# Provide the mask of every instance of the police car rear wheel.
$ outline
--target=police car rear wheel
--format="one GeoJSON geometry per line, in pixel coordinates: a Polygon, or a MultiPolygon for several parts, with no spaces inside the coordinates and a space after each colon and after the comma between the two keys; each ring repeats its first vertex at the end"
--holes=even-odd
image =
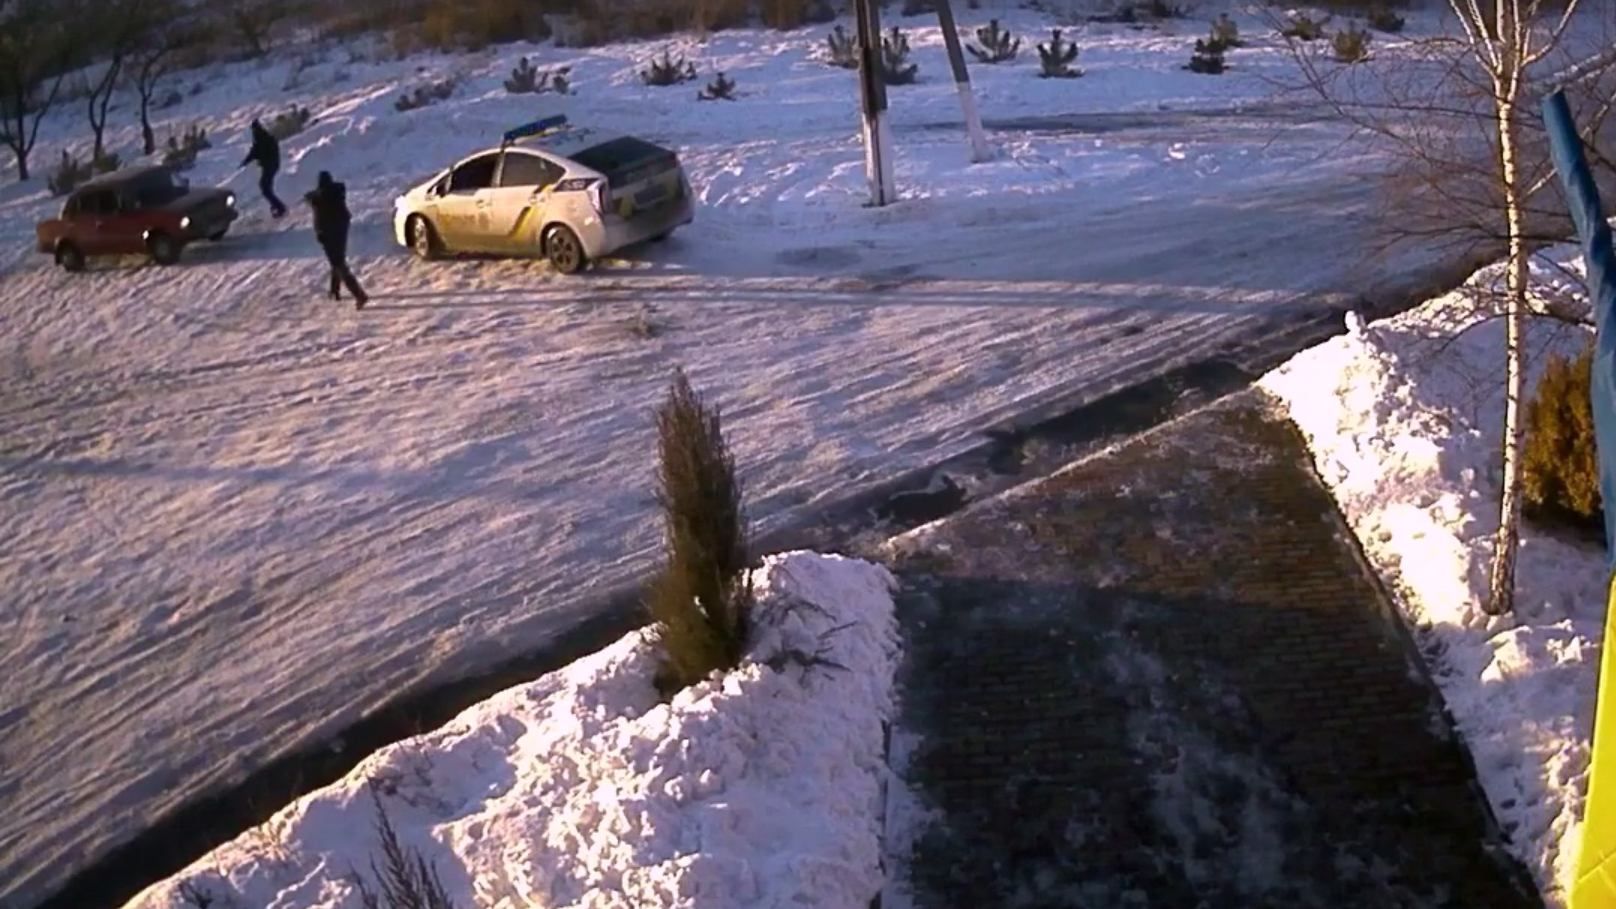
{"type": "Polygon", "coordinates": [[[562,225],[555,225],[548,229],[545,235],[545,249],[547,257],[554,269],[561,274],[572,275],[583,269],[586,261],[580,241],[574,232],[562,225]]]}

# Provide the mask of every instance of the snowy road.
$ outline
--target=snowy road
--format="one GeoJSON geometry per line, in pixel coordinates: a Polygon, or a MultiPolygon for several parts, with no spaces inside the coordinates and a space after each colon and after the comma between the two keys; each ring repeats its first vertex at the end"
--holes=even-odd
{"type": "MultiPolygon", "coordinates": [[[[803,111],[759,117],[745,142],[702,121],[652,115],[647,131],[678,146],[704,204],[698,222],[665,246],[572,281],[527,262],[418,263],[392,247],[384,217],[393,192],[431,156],[514,120],[512,101],[494,94],[455,108],[456,128],[422,132],[375,91],[338,97],[292,149],[288,181],[301,185],[325,166],[348,178],[356,211],[355,263],[376,300],[363,314],[315,298],[324,270],[304,225],[249,218],[224,245],[194,250],[184,268],[114,267],[69,277],[29,257],[0,275],[5,347],[0,362],[0,588],[8,591],[0,668],[0,895],[25,907],[158,814],[333,731],[391,695],[542,646],[602,592],[644,571],[654,554],[650,412],[676,364],[722,403],[755,515],[767,524],[802,514],[820,499],[940,459],[972,443],[981,428],[1052,399],[1102,392],[1183,362],[1247,349],[1287,321],[1398,291],[1431,273],[1419,249],[1376,260],[1358,215],[1374,196],[1328,126],[1248,115],[1246,129],[1139,122],[1096,135],[1001,132],[996,162],[963,168],[961,136],[919,128],[947,114],[950,88],[940,85],[898,119],[904,203],[880,212],[860,208],[859,152],[838,102],[816,126],[803,111]]],[[[6,198],[8,255],[49,200],[6,198]]],[[[199,179],[231,179],[233,145],[199,169],[199,179]]],[[[609,99],[593,110],[602,121],[639,122],[609,99]]]]}

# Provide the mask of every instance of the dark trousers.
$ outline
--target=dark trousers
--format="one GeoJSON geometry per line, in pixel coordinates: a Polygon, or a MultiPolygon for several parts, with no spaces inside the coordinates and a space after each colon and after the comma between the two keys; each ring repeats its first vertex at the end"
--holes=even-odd
{"type": "Polygon", "coordinates": [[[327,239],[321,238],[320,243],[330,265],[329,294],[334,299],[341,299],[340,289],[345,286],[357,302],[364,302],[368,300],[368,296],[346,262],[346,238],[336,239],[327,239]]]}
{"type": "Polygon", "coordinates": [[[277,171],[276,169],[263,168],[260,174],[259,187],[264,198],[270,205],[272,215],[277,218],[281,217],[287,213],[286,205],[275,195],[273,184],[277,171]]]}

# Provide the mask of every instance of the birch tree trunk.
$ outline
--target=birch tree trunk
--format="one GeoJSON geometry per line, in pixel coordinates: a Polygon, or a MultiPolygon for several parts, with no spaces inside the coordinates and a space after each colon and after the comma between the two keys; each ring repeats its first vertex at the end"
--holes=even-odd
{"type": "Polygon", "coordinates": [[[1524,357],[1526,297],[1529,267],[1520,194],[1518,112],[1516,105],[1518,88],[1512,72],[1498,99],[1501,174],[1509,245],[1507,270],[1505,378],[1505,403],[1503,441],[1503,469],[1499,526],[1496,535],[1486,611],[1497,616],[1512,611],[1515,585],[1515,568],[1519,542],[1524,425],[1522,419],[1525,380],[1524,357]]]}

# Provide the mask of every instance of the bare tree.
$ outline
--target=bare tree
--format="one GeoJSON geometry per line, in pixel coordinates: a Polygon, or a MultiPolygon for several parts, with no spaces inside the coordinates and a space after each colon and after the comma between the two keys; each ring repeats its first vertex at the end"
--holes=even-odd
{"type": "MultiPolygon", "coordinates": [[[[1547,191],[1554,179],[1541,121],[1530,115],[1543,88],[1539,72],[1552,55],[1565,53],[1563,43],[1582,6],[1582,0],[1446,0],[1458,26],[1457,33],[1412,40],[1396,64],[1335,67],[1320,61],[1303,42],[1290,42],[1308,88],[1351,123],[1391,142],[1403,155],[1393,179],[1400,182],[1389,195],[1397,227],[1385,236],[1387,244],[1416,239],[1440,248],[1472,255],[1478,250],[1505,253],[1505,286],[1501,294],[1479,301],[1505,322],[1505,397],[1502,493],[1485,611],[1498,615],[1512,610],[1521,505],[1526,320],[1531,316],[1571,321],[1581,318],[1550,307],[1533,310],[1528,297],[1530,257],[1535,248],[1564,238],[1568,229],[1564,210],[1547,191]]],[[[1586,139],[1595,146],[1616,98],[1609,81],[1601,79],[1616,62],[1616,54],[1604,53],[1570,67],[1582,90],[1575,98],[1586,139]]],[[[1608,176],[1616,173],[1608,157],[1596,154],[1608,176]]]]}
{"type": "Polygon", "coordinates": [[[213,6],[223,23],[241,43],[243,49],[254,58],[263,57],[272,47],[272,34],[275,26],[287,18],[291,11],[289,3],[284,0],[217,0],[213,6]]]}
{"type": "Polygon", "coordinates": [[[195,38],[191,31],[175,23],[179,13],[168,0],[147,0],[147,27],[142,29],[130,55],[129,63],[133,85],[136,91],[144,154],[151,155],[158,149],[150,115],[152,104],[161,85],[174,68],[178,52],[195,38]]]}
{"type": "Polygon", "coordinates": [[[0,143],[11,151],[17,164],[19,182],[29,179],[29,157],[36,143],[41,122],[59,98],[65,69],[64,13],[50,0],[0,0],[0,143]]]}
{"type": "Polygon", "coordinates": [[[120,83],[126,61],[139,42],[150,21],[146,19],[145,0],[94,0],[86,9],[100,26],[95,33],[100,40],[91,52],[101,57],[99,74],[89,81],[86,97],[87,114],[93,137],[92,161],[102,161],[105,156],[104,137],[113,96],[120,83]]]}

